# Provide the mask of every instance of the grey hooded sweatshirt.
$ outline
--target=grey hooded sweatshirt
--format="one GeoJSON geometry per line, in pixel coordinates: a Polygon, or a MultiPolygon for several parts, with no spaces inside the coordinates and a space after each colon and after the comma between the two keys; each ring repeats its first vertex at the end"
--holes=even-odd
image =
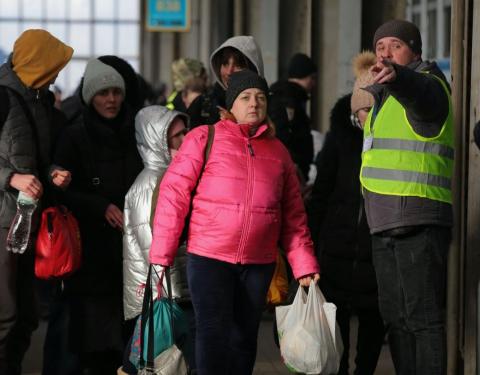
{"type": "MultiPolygon", "coordinates": [[[[221,65],[221,55],[220,51],[226,47],[230,47],[235,49],[242,53],[249,61],[259,75],[264,78],[264,69],[263,60],[260,48],[252,36],[236,36],[228,39],[211,54],[210,61],[210,66],[216,81],[212,91],[208,98],[211,107],[210,111],[210,116],[207,122],[209,124],[214,124],[220,120],[217,106],[225,107],[225,94],[226,88],[221,79],[220,71],[221,65]]],[[[278,129],[284,129],[288,127],[288,117],[285,107],[280,100],[274,100],[274,96],[271,92],[267,109],[269,117],[278,129]]]]}
{"type": "Polygon", "coordinates": [[[144,108],[137,113],[135,120],[135,132],[138,150],[143,160],[144,168],[130,188],[125,198],[124,215],[123,260],[123,283],[124,319],[131,319],[140,314],[142,309],[143,291],[149,267],[149,251],[152,239],[152,234],[150,223],[153,193],[158,181],[162,178],[171,161],[171,157],[168,147],[167,132],[174,119],[180,116],[184,119],[186,125],[188,125],[188,117],[183,113],[169,110],[162,106],[155,105],[144,108]]]}
{"type": "Polygon", "coordinates": [[[264,77],[264,71],[263,60],[260,48],[252,36],[236,36],[228,39],[211,54],[210,61],[210,65],[217,83],[226,91],[226,87],[221,80],[220,72],[221,62],[221,55],[219,52],[226,47],[230,47],[238,50],[255,66],[257,73],[262,77],[264,77]]]}

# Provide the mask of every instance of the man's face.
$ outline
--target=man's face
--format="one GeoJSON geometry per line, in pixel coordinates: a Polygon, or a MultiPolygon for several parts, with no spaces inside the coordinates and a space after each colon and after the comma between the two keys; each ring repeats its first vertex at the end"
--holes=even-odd
{"type": "Polygon", "coordinates": [[[220,69],[220,77],[225,87],[228,87],[228,81],[231,74],[238,71],[244,70],[245,68],[239,65],[235,60],[233,56],[230,56],[226,62],[221,64],[220,69]]]}
{"type": "Polygon", "coordinates": [[[417,61],[420,57],[418,54],[414,53],[406,43],[399,39],[394,37],[386,37],[379,39],[375,47],[375,51],[377,59],[381,61],[384,60],[388,60],[396,64],[403,66],[407,65],[413,62],[413,61],[417,61]]]}

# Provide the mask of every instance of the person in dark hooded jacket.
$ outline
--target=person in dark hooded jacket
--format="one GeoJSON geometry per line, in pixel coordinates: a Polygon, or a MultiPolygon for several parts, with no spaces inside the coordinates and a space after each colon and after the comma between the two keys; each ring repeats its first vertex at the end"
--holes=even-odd
{"type": "Polygon", "coordinates": [[[74,50],[44,30],[31,29],[23,32],[15,42],[12,55],[0,68],[1,109],[0,114],[0,374],[17,375],[21,373],[22,359],[30,344],[30,338],[38,323],[34,292],[34,247],[41,209],[48,204],[47,199],[50,183],[58,187],[66,187],[70,180],[70,172],[58,167],[52,167],[52,151],[55,138],[55,124],[57,116],[55,111],[49,86],[54,82],[58,74],[69,61],[74,50]],[[9,229],[17,210],[16,201],[20,192],[37,200],[38,207],[33,214],[29,245],[23,254],[7,251],[6,240],[9,229]]]}
{"type": "Polygon", "coordinates": [[[358,87],[373,80],[367,68],[376,61],[374,53],[362,53],[354,61],[354,69],[358,75],[353,93],[342,97],[338,100],[331,111],[330,120],[331,125],[323,147],[316,161],[318,172],[312,191],[312,196],[308,206],[309,224],[320,264],[323,270],[320,286],[327,300],[337,305],[337,321],[339,325],[344,345],[344,350],[338,374],[345,375],[349,373],[350,333],[350,321],[353,315],[358,316],[358,329],[354,374],[374,375],[384,338],[385,330],[378,306],[377,286],[375,272],[372,262],[371,238],[364,210],[363,200],[360,187],[359,174],[361,162],[362,138],[361,122],[366,121],[364,116],[373,105],[373,96],[358,87]],[[363,65],[362,69],[358,68],[359,63],[363,65]]]}
{"type": "Polygon", "coordinates": [[[318,259],[323,271],[320,287],[327,300],[337,305],[337,318],[344,345],[344,350],[338,374],[345,375],[349,373],[350,333],[350,320],[355,314],[359,321],[356,351],[356,374],[374,374],[383,341],[385,329],[378,308],[377,285],[371,255],[371,240],[365,215],[358,176],[361,161],[362,131],[352,125],[350,119],[350,95],[346,95],[338,100],[331,112],[331,127],[322,150],[316,161],[318,173],[313,186],[312,195],[308,208],[310,225],[318,259]]]}
{"type": "Polygon", "coordinates": [[[65,281],[65,291],[70,309],[69,341],[72,352],[79,355],[82,369],[90,371],[89,374],[114,374],[122,362],[124,346],[131,335],[133,327],[123,325],[122,283],[122,238],[124,198],[128,190],[143,167],[136,145],[134,133],[134,117],[129,106],[124,103],[126,86],[122,76],[113,68],[97,59],[91,59],[85,70],[82,92],[82,99],[86,105],[77,121],[64,130],[55,152],[55,161],[72,169],[72,183],[63,196],[65,203],[78,220],[81,234],[83,257],[81,269],[65,281]]]}
{"type": "Polygon", "coordinates": [[[277,124],[277,136],[285,145],[288,149],[294,161],[300,170],[304,181],[308,181],[310,165],[313,161],[314,156],[313,139],[311,132],[311,119],[307,112],[306,108],[307,102],[310,98],[310,94],[315,85],[317,67],[311,58],[306,55],[301,53],[296,53],[291,59],[289,63],[288,74],[288,79],[279,81],[271,85],[272,101],[275,106],[285,107],[288,115],[288,122],[281,123],[277,124]]]}

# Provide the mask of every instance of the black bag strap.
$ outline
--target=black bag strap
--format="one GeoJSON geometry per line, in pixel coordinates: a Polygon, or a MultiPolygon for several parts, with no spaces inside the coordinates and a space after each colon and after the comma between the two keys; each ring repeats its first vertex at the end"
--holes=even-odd
{"type": "MultiPolygon", "coordinates": [[[[151,285],[151,279],[152,265],[150,265],[147,276],[147,279],[144,292],[144,296],[141,315],[140,338],[140,349],[139,368],[145,367],[145,362],[143,356],[145,344],[144,341],[144,335],[146,327],[147,320],[153,323],[153,299],[151,285]],[[149,307],[152,306],[152,309],[149,307]]],[[[149,364],[149,359],[153,357],[153,346],[151,349],[150,347],[154,337],[152,328],[152,324],[150,322],[150,326],[148,340],[147,366],[153,367],[153,361],[149,364]]]]}
{"type": "MultiPolygon", "coordinates": [[[[196,193],[197,188],[202,175],[209,157],[213,143],[215,133],[215,129],[214,125],[208,125],[208,134],[207,141],[205,145],[204,154],[204,160],[200,174],[195,186],[192,192],[190,204],[190,208],[189,213],[192,209],[192,204],[193,198],[196,193]]],[[[153,225],[155,213],[156,206],[158,198],[160,184],[162,179],[159,177],[156,184],[152,197],[151,209],[150,220],[150,226],[153,230],[153,225]]],[[[182,237],[186,235],[186,233],[182,233],[182,237]]]]}

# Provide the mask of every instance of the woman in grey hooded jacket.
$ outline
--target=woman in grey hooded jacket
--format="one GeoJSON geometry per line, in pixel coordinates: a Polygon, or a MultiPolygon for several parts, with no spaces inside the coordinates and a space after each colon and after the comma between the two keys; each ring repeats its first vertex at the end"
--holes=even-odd
{"type": "Polygon", "coordinates": [[[188,117],[183,113],[169,110],[165,107],[155,105],[144,108],[137,113],[135,120],[135,133],[138,150],[143,160],[144,168],[130,188],[125,198],[124,219],[123,254],[124,296],[124,317],[128,320],[136,317],[141,313],[143,297],[138,293],[139,289],[144,286],[149,265],[148,255],[152,238],[150,223],[153,192],[160,178],[161,179],[172,159],[172,153],[176,152],[174,137],[179,138],[180,144],[188,123],[188,117]]]}
{"type": "MultiPolygon", "coordinates": [[[[135,120],[135,133],[138,151],[143,160],[144,168],[130,188],[125,198],[124,215],[123,260],[123,288],[124,318],[127,320],[135,318],[141,313],[143,298],[142,290],[145,285],[149,264],[148,256],[152,238],[150,222],[152,210],[152,199],[157,182],[162,178],[176,151],[182,142],[189,121],[188,116],[180,112],[170,110],[162,106],[155,105],[144,108],[137,113],[135,120]]],[[[183,297],[183,291],[173,288],[174,297],[183,297]]]]}

